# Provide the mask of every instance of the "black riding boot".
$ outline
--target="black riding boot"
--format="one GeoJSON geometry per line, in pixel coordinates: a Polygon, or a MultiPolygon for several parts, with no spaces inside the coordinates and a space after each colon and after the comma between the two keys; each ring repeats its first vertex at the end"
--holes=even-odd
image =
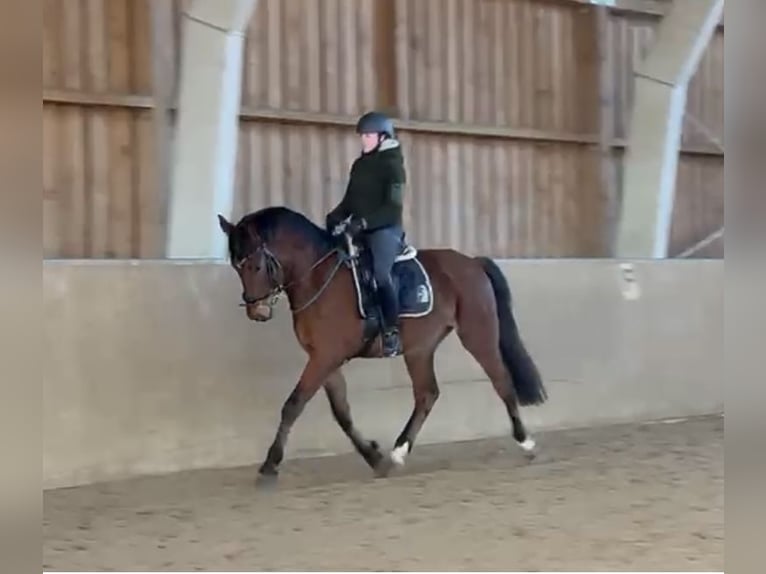
{"type": "Polygon", "coordinates": [[[380,285],[377,290],[378,299],[380,304],[383,317],[382,333],[383,351],[383,355],[387,357],[393,357],[402,353],[402,348],[398,328],[398,298],[392,284],[389,282],[386,284],[380,285]]]}

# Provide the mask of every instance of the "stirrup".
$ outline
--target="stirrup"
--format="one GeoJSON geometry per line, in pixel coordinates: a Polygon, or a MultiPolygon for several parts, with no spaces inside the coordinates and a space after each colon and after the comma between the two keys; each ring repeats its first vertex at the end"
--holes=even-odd
{"type": "Polygon", "coordinates": [[[401,340],[398,329],[392,328],[381,333],[382,352],[385,357],[394,357],[402,353],[403,351],[401,340]]]}

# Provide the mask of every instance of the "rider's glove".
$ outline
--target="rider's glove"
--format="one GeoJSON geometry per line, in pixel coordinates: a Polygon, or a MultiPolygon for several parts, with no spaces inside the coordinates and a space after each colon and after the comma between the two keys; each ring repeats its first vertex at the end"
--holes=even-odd
{"type": "Polygon", "coordinates": [[[367,228],[367,221],[363,218],[357,218],[355,217],[350,220],[347,226],[347,230],[350,235],[355,236],[359,233],[367,228]]]}

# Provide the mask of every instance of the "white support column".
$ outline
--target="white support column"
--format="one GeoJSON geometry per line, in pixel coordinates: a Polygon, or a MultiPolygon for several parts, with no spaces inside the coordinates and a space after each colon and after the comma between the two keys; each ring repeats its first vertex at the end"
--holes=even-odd
{"type": "Polygon", "coordinates": [[[688,84],[723,13],[724,0],[675,0],[660,24],[655,44],[645,60],[634,73],[635,95],[628,142],[624,176],[621,217],[618,232],[616,255],[621,258],[666,258],[674,200],[678,159],[688,84]]]}
{"type": "Polygon", "coordinates": [[[183,17],[182,32],[182,58],[169,209],[166,254],[168,258],[218,258],[224,255],[225,243],[216,219],[216,213],[230,214],[232,208],[238,132],[245,31],[258,0],[195,0],[183,17]]]}

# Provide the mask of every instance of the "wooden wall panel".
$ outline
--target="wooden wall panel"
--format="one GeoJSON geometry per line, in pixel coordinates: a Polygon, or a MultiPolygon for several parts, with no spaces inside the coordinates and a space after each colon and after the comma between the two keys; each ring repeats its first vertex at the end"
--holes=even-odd
{"type": "Polygon", "coordinates": [[[235,217],[270,205],[281,204],[301,211],[318,223],[323,222],[324,215],[343,195],[348,171],[357,151],[356,140],[350,130],[331,126],[285,126],[278,123],[256,122],[243,122],[240,131],[235,208],[235,217]]]}
{"type": "Polygon", "coordinates": [[[160,257],[164,251],[164,219],[156,174],[156,135],[151,110],[134,108],[126,98],[150,96],[153,91],[152,66],[152,20],[149,2],[132,0],[47,0],[44,7],[43,84],[46,91],[54,96],[44,103],[43,139],[44,143],[44,250],[46,257],[103,258],[160,257]],[[100,105],[93,101],[105,97],[117,98],[111,105],[100,105]]]}
{"type": "Polygon", "coordinates": [[[401,141],[407,149],[409,180],[406,222],[413,240],[419,245],[456,247],[472,254],[490,254],[497,257],[526,257],[539,256],[564,257],[602,255],[598,225],[591,225],[602,218],[598,182],[598,157],[586,148],[559,144],[489,140],[481,138],[445,137],[429,134],[404,134],[401,141]]]}
{"type": "MultiPolygon", "coordinates": [[[[598,187],[598,158],[584,147],[423,134],[402,133],[401,141],[405,151],[408,176],[405,209],[405,223],[410,239],[419,246],[456,247],[470,253],[509,257],[549,256],[556,257],[603,256],[599,232],[602,205],[598,187]]],[[[325,214],[341,199],[346,184],[349,167],[358,153],[357,142],[350,130],[336,127],[283,126],[277,123],[245,122],[240,131],[235,217],[272,204],[283,204],[301,211],[321,226],[325,214]]]]}
{"type": "Polygon", "coordinates": [[[724,123],[724,43],[723,32],[718,32],[712,39],[690,83],[687,95],[687,116],[684,126],[683,147],[699,147],[712,144],[716,147],[723,143],[724,123]]]}
{"type": "Polygon", "coordinates": [[[154,172],[154,131],[150,112],[118,109],[81,108],[65,105],[46,105],[43,113],[44,169],[44,249],[46,257],[87,258],[106,258],[161,257],[163,249],[164,222],[159,220],[154,172]]]}
{"type": "Polygon", "coordinates": [[[248,30],[242,100],[244,108],[315,112],[353,116],[376,105],[378,91],[375,70],[375,54],[373,40],[373,20],[376,0],[261,0],[248,30]]]}
{"type": "Polygon", "coordinates": [[[401,30],[397,38],[396,50],[399,56],[399,113],[405,119],[537,129],[573,133],[594,133],[598,131],[597,118],[592,105],[598,95],[597,62],[592,27],[588,26],[591,10],[580,5],[528,0],[425,0],[421,2],[396,0],[396,11],[401,30]]]}
{"type": "MultiPolygon", "coordinates": [[[[693,156],[682,158],[679,164],[670,246],[670,255],[674,256],[693,246],[723,228],[724,216],[724,180],[723,159],[717,157],[693,156]]],[[[699,256],[707,254],[704,250],[699,256]]]]}
{"type": "Polygon", "coordinates": [[[149,7],[145,1],[129,0],[45,0],[43,12],[43,88],[78,91],[90,93],[116,93],[146,95],[151,94],[151,24],[149,7]]]}

